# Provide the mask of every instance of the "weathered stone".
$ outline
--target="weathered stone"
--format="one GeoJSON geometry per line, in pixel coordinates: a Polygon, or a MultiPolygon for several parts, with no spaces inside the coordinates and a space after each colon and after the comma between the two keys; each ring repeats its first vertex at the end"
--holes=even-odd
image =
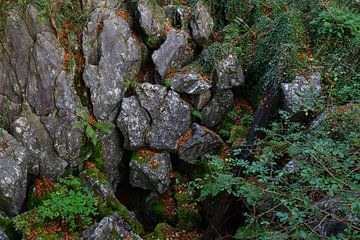
{"type": "Polygon", "coordinates": [[[164,101],[167,94],[167,91],[165,87],[161,85],[147,83],[143,83],[136,88],[136,93],[139,100],[140,104],[143,108],[147,110],[150,115],[151,118],[153,119],[157,118],[160,113],[160,109],[163,104],[164,101]]]}
{"type": "Polygon", "coordinates": [[[189,127],[191,123],[191,107],[185,102],[181,99],[179,94],[173,91],[169,91],[160,110],[159,115],[154,119],[151,127],[146,141],[151,148],[165,150],[171,152],[175,152],[178,140],[182,135],[189,127]]]}
{"type": "Polygon", "coordinates": [[[162,7],[157,4],[156,0],[139,0],[138,3],[137,8],[139,15],[139,19],[140,25],[143,30],[147,36],[146,43],[149,47],[154,47],[158,46],[161,42],[165,34],[164,33],[165,23],[166,25],[165,13],[162,7]]]}
{"type": "Polygon", "coordinates": [[[0,94],[0,114],[2,117],[3,118],[1,123],[0,128],[3,128],[7,130],[8,132],[10,129],[10,125],[17,117],[20,114],[21,110],[21,105],[17,104],[13,102],[6,96],[0,94]]]}
{"type": "Polygon", "coordinates": [[[166,41],[160,46],[160,49],[156,50],[152,55],[152,59],[155,64],[157,72],[158,72],[162,79],[164,79],[169,68],[171,66],[181,50],[187,47],[187,38],[189,37],[188,33],[182,30],[178,33],[175,29],[171,28],[167,35],[166,41]]]}
{"type": "Polygon", "coordinates": [[[86,240],[104,240],[123,239],[140,240],[142,239],[137,234],[133,233],[129,225],[122,218],[118,212],[114,214],[103,218],[99,223],[95,224],[83,233],[82,237],[79,239],[86,240]]]}
{"type": "Polygon", "coordinates": [[[201,1],[198,1],[195,6],[192,15],[190,24],[192,31],[192,35],[196,42],[201,45],[204,45],[208,43],[214,27],[214,22],[210,14],[207,10],[206,8],[201,1]]]}
{"type": "Polygon", "coordinates": [[[115,9],[124,1],[122,0],[82,0],[82,5],[85,10],[90,11],[96,8],[108,8],[115,9]]]}
{"type": "MultiPolygon", "coordinates": [[[[109,197],[115,198],[115,194],[113,188],[107,180],[108,179],[104,179],[100,176],[94,174],[90,174],[89,171],[96,171],[89,169],[91,170],[86,170],[81,172],[79,175],[85,186],[92,189],[96,195],[100,196],[103,200],[108,198],[109,197]]],[[[96,169],[99,173],[100,173],[100,171],[96,169]]]]}
{"type": "Polygon", "coordinates": [[[106,170],[108,176],[108,180],[115,191],[118,185],[121,181],[122,173],[120,169],[123,157],[124,151],[121,147],[121,135],[118,129],[114,128],[110,134],[100,134],[99,138],[102,142],[103,146],[102,147],[103,156],[106,170]]]}
{"type": "Polygon", "coordinates": [[[0,129],[2,133],[2,137],[0,139],[0,211],[4,211],[8,216],[14,216],[20,213],[22,205],[24,201],[26,196],[27,176],[27,171],[26,162],[28,157],[25,149],[20,142],[19,142],[4,129],[0,129]]]}
{"type": "Polygon", "coordinates": [[[163,7],[167,18],[171,19],[172,21],[172,25],[176,28],[181,29],[187,31],[189,30],[189,24],[191,16],[191,14],[189,10],[189,7],[182,5],[168,5],[163,7]]]}
{"type": "Polygon", "coordinates": [[[184,93],[192,95],[202,94],[204,93],[211,88],[211,84],[204,79],[204,77],[195,69],[190,67],[175,73],[175,74],[171,79],[171,88],[175,91],[180,93],[184,93]]]}
{"type": "Polygon", "coordinates": [[[198,110],[200,110],[208,103],[211,98],[211,90],[210,90],[205,91],[205,92],[198,95],[192,97],[192,103],[194,107],[198,110]]]}
{"type": "Polygon", "coordinates": [[[83,42],[85,62],[85,67],[83,76],[86,86],[90,89],[94,112],[95,117],[100,120],[114,120],[118,112],[117,111],[122,97],[126,90],[125,80],[134,78],[139,71],[141,62],[141,51],[136,38],[132,36],[129,24],[122,19],[116,16],[115,12],[111,10],[101,9],[97,9],[90,15],[90,20],[83,34],[83,42]],[[102,26],[102,31],[98,28],[98,24],[102,26]]]}
{"type": "Polygon", "coordinates": [[[169,174],[172,169],[170,159],[170,154],[166,152],[156,153],[154,157],[150,157],[145,154],[143,156],[139,156],[141,153],[141,151],[137,152],[137,156],[130,161],[130,184],[134,187],[138,187],[147,190],[158,191],[156,192],[162,193],[166,191],[170,185],[170,178],[169,174]]]}
{"type": "Polygon", "coordinates": [[[217,91],[228,89],[242,85],[245,83],[245,77],[241,67],[235,54],[231,54],[224,59],[223,59],[218,62],[215,67],[215,82],[217,91]]]}
{"type": "Polygon", "coordinates": [[[28,161],[28,170],[31,174],[45,178],[51,178],[55,179],[64,174],[66,168],[68,163],[57,155],[53,145],[53,141],[41,121],[39,116],[33,113],[30,107],[26,103],[23,106],[23,111],[18,119],[15,120],[13,124],[13,132],[14,136],[17,140],[22,142],[23,146],[27,149],[28,161]]]}
{"type": "Polygon", "coordinates": [[[185,143],[181,146],[179,146],[179,152],[178,154],[180,159],[190,162],[197,159],[201,156],[208,153],[212,153],[218,148],[223,145],[223,141],[222,141],[221,137],[214,132],[198,124],[194,123],[192,126],[192,131],[193,133],[191,138],[185,143]]]}
{"type": "Polygon", "coordinates": [[[233,94],[230,90],[226,90],[221,92],[216,93],[214,97],[210,100],[202,110],[201,115],[201,123],[207,126],[208,127],[215,127],[221,121],[228,111],[232,108],[233,104],[233,94]]]}
{"type": "Polygon", "coordinates": [[[0,240],[9,240],[8,236],[6,234],[2,228],[0,226],[0,240]]]}
{"type": "Polygon", "coordinates": [[[313,106],[316,99],[319,95],[321,90],[321,76],[319,72],[314,72],[309,75],[309,77],[305,77],[300,75],[296,76],[294,80],[290,83],[282,83],[281,85],[284,95],[284,105],[287,110],[291,110],[294,108],[302,111],[305,107],[309,107],[313,106]]]}
{"type": "Polygon", "coordinates": [[[26,9],[25,21],[30,34],[33,39],[36,39],[37,34],[41,32],[48,32],[53,33],[53,30],[48,19],[41,16],[41,12],[36,6],[29,4],[26,9]]]}
{"type": "Polygon", "coordinates": [[[145,139],[145,135],[150,125],[150,119],[147,114],[145,110],[140,106],[139,102],[135,96],[123,99],[120,110],[120,113],[117,120],[117,124],[125,139],[124,148],[131,150],[134,150],[144,146],[145,139]]]}

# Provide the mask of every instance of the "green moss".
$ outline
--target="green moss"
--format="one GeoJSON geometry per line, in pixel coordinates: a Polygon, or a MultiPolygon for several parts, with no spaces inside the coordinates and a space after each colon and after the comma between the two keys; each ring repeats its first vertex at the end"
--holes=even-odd
{"type": "Polygon", "coordinates": [[[111,235],[112,239],[116,240],[120,240],[121,238],[120,234],[116,231],[114,229],[111,231],[111,235]]]}
{"type": "Polygon", "coordinates": [[[231,130],[229,141],[229,143],[236,143],[237,140],[242,139],[246,139],[248,131],[249,130],[245,127],[241,125],[237,125],[239,126],[234,126],[231,130]]]}
{"type": "Polygon", "coordinates": [[[152,212],[156,215],[160,215],[164,214],[165,210],[166,212],[166,207],[163,203],[159,202],[156,202],[152,207],[152,212]]]}
{"type": "Polygon", "coordinates": [[[0,217],[0,226],[4,231],[10,240],[12,240],[17,239],[17,235],[12,220],[0,217]]]}
{"type": "Polygon", "coordinates": [[[160,223],[158,224],[157,224],[154,230],[154,232],[149,234],[144,237],[145,240],[165,240],[170,239],[169,236],[170,235],[176,231],[175,229],[168,224],[166,223],[160,223]]]}
{"type": "Polygon", "coordinates": [[[108,182],[106,174],[105,174],[96,168],[92,168],[90,169],[89,169],[85,171],[86,175],[92,179],[99,180],[100,183],[102,184],[106,184],[108,182]]]}
{"type": "Polygon", "coordinates": [[[200,226],[201,222],[201,217],[196,209],[191,206],[187,205],[185,206],[187,207],[181,206],[177,208],[178,222],[178,227],[179,227],[186,230],[191,230],[200,226]]]}

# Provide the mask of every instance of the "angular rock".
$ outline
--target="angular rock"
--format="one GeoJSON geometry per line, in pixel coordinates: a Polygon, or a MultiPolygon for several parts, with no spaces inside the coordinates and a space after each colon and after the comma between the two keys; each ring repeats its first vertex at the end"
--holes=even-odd
{"type": "Polygon", "coordinates": [[[34,56],[36,68],[37,73],[39,77],[37,78],[33,77],[28,83],[27,96],[28,101],[34,109],[38,115],[44,116],[48,115],[55,110],[55,103],[53,93],[55,89],[56,85],[56,80],[59,75],[63,69],[64,62],[63,58],[64,54],[64,51],[56,37],[52,34],[48,32],[42,32],[37,35],[36,42],[34,48],[34,56]]]}
{"type": "Polygon", "coordinates": [[[22,205],[24,201],[26,196],[27,178],[27,166],[26,168],[27,154],[26,149],[12,136],[8,132],[3,129],[0,129],[2,132],[2,136],[0,139],[0,211],[4,211],[8,216],[14,216],[20,213],[22,205]]]}
{"type": "Polygon", "coordinates": [[[138,41],[132,36],[129,24],[122,19],[116,16],[114,11],[106,9],[96,9],[91,15],[87,26],[83,34],[83,43],[85,62],[85,67],[83,77],[86,86],[90,89],[94,112],[95,117],[100,120],[114,120],[118,112],[117,111],[122,97],[126,90],[125,80],[129,79],[133,79],[140,69],[141,59],[141,50],[138,41]],[[100,24],[101,28],[98,27],[100,24]]]}
{"type": "Polygon", "coordinates": [[[23,111],[18,119],[16,119],[13,124],[13,133],[15,138],[22,143],[27,150],[28,158],[28,170],[30,174],[44,178],[51,178],[56,179],[65,173],[65,170],[68,165],[66,161],[59,157],[54,147],[53,141],[41,121],[39,116],[33,113],[30,107],[26,103],[23,106],[23,111]]]}
{"type": "Polygon", "coordinates": [[[53,33],[53,30],[51,26],[50,21],[46,18],[44,18],[40,15],[42,14],[40,10],[35,6],[31,4],[29,4],[26,9],[25,21],[28,28],[30,34],[33,39],[36,39],[37,34],[41,32],[48,32],[53,33]]]}
{"type": "Polygon", "coordinates": [[[204,78],[196,69],[190,68],[186,68],[183,70],[181,70],[174,75],[171,79],[171,89],[175,91],[180,93],[184,93],[192,95],[202,94],[204,93],[211,88],[211,84],[207,81],[204,78]]]}
{"type": "Polygon", "coordinates": [[[205,91],[205,92],[198,95],[192,97],[192,103],[194,107],[198,110],[200,110],[208,103],[211,98],[211,90],[210,90],[205,91]]]}
{"type": "Polygon", "coordinates": [[[142,239],[137,234],[133,233],[130,227],[123,219],[118,212],[114,214],[103,218],[99,223],[95,224],[83,233],[82,237],[79,239],[86,240],[104,240],[123,239],[140,240],[142,239]]]}
{"type": "Polygon", "coordinates": [[[139,102],[135,96],[123,99],[120,110],[120,113],[117,120],[117,124],[125,139],[124,148],[130,150],[134,150],[144,146],[146,132],[149,128],[150,124],[150,119],[147,114],[145,110],[140,106],[139,102]]]}
{"type": "Polygon", "coordinates": [[[313,105],[316,98],[320,95],[321,87],[321,76],[319,72],[314,72],[309,75],[309,77],[305,77],[300,75],[296,76],[294,80],[290,83],[281,83],[281,87],[284,94],[284,105],[287,110],[291,110],[294,108],[302,110],[304,107],[309,107],[313,105]]]}
{"type": "Polygon", "coordinates": [[[160,110],[159,115],[154,119],[147,137],[146,141],[149,147],[155,149],[165,150],[171,152],[175,152],[177,144],[178,139],[182,136],[189,127],[191,123],[191,107],[185,102],[181,99],[179,94],[173,91],[169,91],[160,110]]]}
{"type": "Polygon", "coordinates": [[[210,14],[204,5],[201,1],[198,1],[195,6],[192,15],[190,24],[192,31],[192,35],[194,39],[197,43],[201,45],[205,45],[208,43],[214,27],[214,22],[210,14]]]}
{"type": "MultiPolygon", "coordinates": [[[[166,191],[170,185],[170,176],[169,174],[172,169],[170,159],[170,154],[166,152],[157,153],[153,153],[154,156],[148,155],[147,152],[143,153],[140,149],[136,154],[137,156],[130,161],[130,184],[134,187],[138,187],[147,190],[157,191],[158,193],[162,193],[166,191]]],[[[150,150],[147,151],[152,153],[150,150]]]]}
{"type": "Polygon", "coordinates": [[[116,7],[124,1],[120,0],[81,0],[82,2],[82,6],[83,6],[85,10],[90,11],[96,8],[107,8],[116,9],[116,7]]]}
{"type": "Polygon", "coordinates": [[[210,128],[215,127],[223,118],[232,107],[233,105],[233,94],[230,90],[226,90],[221,92],[215,94],[215,95],[206,105],[202,110],[201,115],[201,123],[210,128]]]}
{"type": "Polygon", "coordinates": [[[162,79],[164,79],[168,70],[178,56],[179,52],[187,47],[187,39],[190,35],[188,33],[182,30],[177,33],[176,29],[171,28],[167,35],[166,41],[160,46],[160,49],[156,50],[152,55],[152,59],[155,64],[157,72],[158,72],[162,79]]]}
{"type": "Polygon", "coordinates": [[[215,67],[215,79],[216,87],[217,91],[219,91],[227,89],[231,89],[233,87],[242,86],[245,82],[245,77],[241,67],[235,54],[230,54],[230,55],[218,62],[215,67]]]}
{"type": "Polygon", "coordinates": [[[0,240],[9,240],[9,239],[3,229],[0,227],[0,240]]]}
{"type": "Polygon", "coordinates": [[[21,111],[21,105],[17,104],[13,102],[7,97],[3,95],[0,94],[0,114],[2,117],[2,121],[0,127],[5,129],[8,131],[10,131],[10,124],[17,118],[21,111]]]}
{"type": "Polygon", "coordinates": [[[147,37],[146,41],[147,45],[151,47],[155,47],[159,45],[161,41],[164,36],[164,30],[166,22],[166,18],[164,9],[160,6],[158,4],[156,0],[139,0],[138,3],[137,8],[139,15],[139,19],[140,25],[147,37]]]}
{"type": "Polygon", "coordinates": [[[160,109],[163,104],[165,98],[167,94],[167,91],[165,87],[161,85],[147,83],[143,83],[136,88],[136,93],[140,103],[141,107],[142,107],[147,110],[150,115],[151,118],[153,119],[157,118],[160,112],[160,109]]]}
{"type": "Polygon", "coordinates": [[[108,198],[109,197],[115,198],[115,194],[113,188],[110,184],[106,179],[103,179],[99,176],[94,175],[96,174],[89,174],[89,171],[91,171],[91,168],[90,170],[86,170],[81,172],[79,176],[84,183],[85,186],[92,189],[96,195],[100,196],[103,200],[108,198]]]}
{"type": "Polygon", "coordinates": [[[191,14],[188,10],[188,7],[183,5],[168,5],[163,7],[167,18],[171,19],[172,21],[172,25],[177,28],[180,29],[187,31],[188,31],[191,14]]]}
{"type": "Polygon", "coordinates": [[[192,131],[193,133],[191,138],[187,142],[180,146],[179,145],[179,150],[178,154],[179,158],[185,161],[190,162],[197,159],[203,155],[209,153],[211,153],[221,146],[223,145],[223,141],[219,135],[209,129],[198,124],[194,123],[192,126],[192,131]]]}

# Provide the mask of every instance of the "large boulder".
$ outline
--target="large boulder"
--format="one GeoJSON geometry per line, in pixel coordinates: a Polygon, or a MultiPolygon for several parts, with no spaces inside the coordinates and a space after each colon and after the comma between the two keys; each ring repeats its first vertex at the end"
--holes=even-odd
{"type": "Polygon", "coordinates": [[[216,64],[215,69],[215,82],[217,91],[221,91],[226,89],[230,89],[233,87],[242,86],[245,82],[245,77],[241,66],[238,61],[237,56],[234,54],[230,54],[225,58],[221,60],[216,64]]]}
{"type": "Polygon", "coordinates": [[[106,240],[121,239],[128,240],[126,239],[137,240],[143,239],[137,235],[138,234],[133,233],[130,227],[118,213],[103,218],[100,222],[95,224],[83,233],[81,240],[106,240]]]}
{"type": "Polygon", "coordinates": [[[139,19],[140,25],[147,37],[146,42],[149,47],[154,47],[158,46],[161,42],[165,35],[164,29],[166,24],[166,18],[164,9],[160,6],[158,4],[156,0],[139,0],[138,3],[137,8],[139,15],[139,19]]]}
{"type": "Polygon", "coordinates": [[[85,67],[83,76],[85,84],[90,90],[94,114],[97,119],[102,120],[114,120],[118,112],[119,104],[126,90],[125,80],[134,78],[140,69],[141,61],[141,51],[140,46],[137,40],[132,34],[129,24],[125,21],[116,15],[114,11],[107,9],[98,8],[91,13],[89,21],[83,33],[83,45],[85,61],[85,67]]]}
{"type": "Polygon", "coordinates": [[[2,136],[0,139],[0,211],[4,211],[8,216],[14,216],[20,213],[22,206],[26,196],[27,178],[27,169],[26,165],[27,157],[26,149],[12,136],[8,132],[1,128],[2,136]]]}
{"type": "Polygon", "coordinates": [[[193,95],[203,94],[204,93],[211,88],[211,85],[209,81],[205,79],[205,78],[201,73],[201,72],[194,68],[190,67],[185,67],[185,68],[174,74],[174,75],[171,79],[171,89],[177,92],[182,93],[193,95]]]}
{"type": "Polygon", "coordinates": [[[152,55],[152,59],[155,65],[157,71],[163,80],[164,79],[170,67],[174,64],[176,64],[176,60],[179,58],[179,54],[188,46],[187,38],[189,37],[189,34],[183,30],[180,30],[178,33],[175,29],[171,28],[167,35],[166,41],[161,45],[159,49],[155,51],[152,55]]]}
{"type": "Polygon", "coordinates": [[[191,109],[190,105],[185,102],[181,99],[179,94],[173,91],[169,91],[160,109],[159,114],[153,121],[147,136],[146,142],[148,146],[154,149],[165,150],[171,152],[176,152],[177,148],[177,143],[178,139],[182,136],[189,127],[191,123],[191,109]]]}
{"type": "Polygon", "coordinates": [[[185,142],[179,147],[179,152],[178,154],[180,159],[190,162],[197,159],[201,156],[208,153],[212,153],[218,148],[223,145],[223,141],[222,141],[221,137],[214,132],[207,128],[196,123],[192,124],[192,136],[185,142]]]}
{"type": "Polygon", "coordinates": [[[145,135],[150,125],[150,119],[147,114],[145,110],[140,106],[139,102],[135,96],[123,99],[120,110],[120,113],[117,120],[117,124],[123,135],[125,140],[124,145],[125,149],[133,150],[137,149],[143,146],[145,141],[145,135]]]}
{"type": "Polygon", "coordinates": [[[214,97],[210,100],[202,110],[201,115],[201,123],[208,127],[215,127],[223,118],[232,107],[233,105],[233,94],[231,90],[226,90],[221,92],[217,92],[214,97]]]}
{"type": "Polygon", "coordinates": [[[281,86],[284,96],[284,104],[286,109],[290,111],[294,108],[297,110],[304,110],[304,108],[313,107],[315,102],[317,98],[320,94],[321,88],[321,76],[319,72],[314,72],[307,77],[300,75],[296,76],[294,80],[290,83],[282,83],[281,86]]]}
{"type": "Polygon", "coordinates": [[[147,83],[143,83],[136,88],[136,93],[140,103],[141,107],[143,107],[149,114],[151,118],[152,119],[156,119],[160,113],[161,106],[163,105],[165,98],[167,94],[167,91],[165,87],[161,85],[147,83]]]}
{"type": "Polygon", "coordinates": [[[172,170],[170,159],[170,154],[166,152],[160,152],[160,153],[145,149],[139,149],[136,153],[130,162],[130,184],[134,187],[138,187],[147,190],[157,191],[158,193],[162,193],[166,191],[170,185],[170,173],[172,170]]]}
{"type": "Polygon", "coordinates": [[[214,22],[210,14],[204,5],[201,1],[197,1],[192,13],[190,25],[192,30],[192,35],[196,42],[201,45],[205,45],[208,43],[214,27],[214,22]]]}

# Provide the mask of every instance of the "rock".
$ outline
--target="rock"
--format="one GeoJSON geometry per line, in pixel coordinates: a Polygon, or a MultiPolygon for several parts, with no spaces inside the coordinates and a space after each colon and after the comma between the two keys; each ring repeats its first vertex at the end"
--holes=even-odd
{"type": "Polygon", "coordinates": [[[26,162],[28,157],[25,149],[20,142],[19,142],[4,129],[0,129],[2,133],[2,137],[0,139],[0,211],[4,211],[8,216],[14,216],[20,213],[22,205],[24,201],[26,196],[27,178],[27,171],[26,162]]]}
{"type": "Polygon", "coordinates": [[[192,131],[193,133],[190,139],[189,139],[179,147],[179,151],[178,155],[180,159],[190,162],[197,159],[201,156],[205,154],[214,152],[218,148],[223,145],[223,141],[222,141],[221,137],[211,130],[196,123],[192,124],[192,131]]]}
{"type": "Polygon", "coordinates": [[[208,43],[214,27],[214,22],[210,14],[207,10],[206,8],[201,1],[198,1],[195,6],[192,14],[191,19],[190,25],[192,30],[192,35],[196,42],[201,45],[205,45],[208,43]]]}
{"type": "Polygon", "coordinates": [[[63,69],[64,63],[63,57],[64,55],[64,51],[57,39],[54,35],[48,32],[42,32],[37,35],[36,42],[34,48],[34,56],[36,68],[37,73],[39,77],[37,78],[33,78],[28,82],[27,97],[28,101],[34,109],[38,115],[45,116],[49,115],[51,112],[55,111],[55,102],[53,94],[55,90],[56,84],[56,80],[59,75],[63,69]]]}
{"type": "Polygon", "coordinates": [[[8,131],[10,131],[10,124],[17,118],[21,111],[21,107],[20,105],[13,102],[6,96],[0,94],[0,112],[2,117],[2,121],[0,125],[0,128],[3,128],[7,130],[8,131]]]}
{"type": "Polygon", "coordinates": [[[316,99],[320,94],[321,88],[321,76],[319,72],[314,72],[309,75],[309,77],[305,77],[300,75],[296,76],[294,80],[290,83],[281,83],[281,87],[284,94],[284,105],[287,110],[291,110],[294,108],[302,110],[307,107],[313,106],[316,99]]]}
{"type": "Polygon", "coordinates": [[[185,102],[181,99],[179,94],[173,91],[169,91],[165,99],[163,104],[160,109],[159,115],[154,119],[147,137],[146,142],[150,148],[169,151],[175,153],[178,139],[182,136],[189,127],[191,123],[191,107],[185,102]]]}
{"type": "Polygon", "coordinates": [[[178,56],[181,50],[185,49],[187,46],[187,39],[190,35],[188,33],[182,30],[178,32],[175,29],[171,28],[167,35],[166,41],[160,46],[160,49],[156,50],[152,55],[152,59],[156,67],[157,72],[158,72],[162,79],[164,79],[166,75],[168,70],[173,63],[174,65],[174,61],[178,56]]]}
{"type": "Polygon", "coordinates": [[[42,15],[41,11],[35,6],[29,3],[26,9],[25,21],[28,28],[30,34],[33,39],[36,39],[37,34],[43,32],[48,32],[53,33],[53,30],[51,26],[50,21],[46,18],[44,18],[40,15],[42,15]]]}
{"type": "Polygon", "coordinates": [[[166,18],[164,9],[160,6],[158,4],[156,0],[139,0],[138,3],[137,8],[139,15],[139,21],[140,25],[144,32],[147,36],[146,40],[146,44],[150,47],[157,47],[161,42],[164,35],[164,30],[166,23],[166,18]]]}
{"type": "Polygon", "coordinates": [[[0,227],[0,240],[9,240],[9,239],[6,234],[4,230],[0,227]]]}
{"type": "Polygon", "coordinates": [[[192,95],[202,94],[204,93],[211,88],[211,84],[207,81],[204,78],[200,73],[200,72],[193,68],[186,68],[182,70],[181,70],[174,75],[171,79],[171,89],[175,91],[180,93],[184,93],[192,95]]]}
{"type": "Polygon", "coordinates": [[[214,97],[210,100],[202,110],[201,115],[201,123],[208,127],[215,127],[223,118],[232,107],[233,105],[233,94],[230,90],[226,90],[221,92],[216,93],[214,97]]]}
{"type": "Polygon", "coordinates": [[[205,91],[205,92],[195,96],[193,96],[192,101],[193,106],[198,110],[200,110],[208,103],[211,98],[211,90],[210,90],[205,91]]]}
{"type": "Polygon", "coordinates": [[[132,36],[129,24],[122,19],[116,16],[115,12],[111,10],[101,9],[95,9],[91,15],[87,26],[83,34],[83,43],[85,62],[85,67],[83,76],[85,84],[90,90],[91,94],[91,100],[93,104],[94,114],[98,120],[114,120],[118,112],[119,104],[126,90],[125,79],[133,79],[140,70],[141,60],[141,51],[140,46],[136,38],[132,36]]]}
{"type": "Polygon", "coordinates": [[[104,240],[123,239],[140,240],[142,239],[137,234],[133,233],[130,227],[123,219],[118,212],[114,214],[103,218],[99,223],[95,224],[83,233],[82,237],[79,239],[86,240],[104,240]]]}
{"type": "Polygon", "coordinates": [[[106,170],[108,177],[108,181],[115,191],[122,178],[121,166],[123,158],[124,151],[121,147],[121,142],[122,136],[118,129],[114,128],[110,134],[99,134],[99,138],[102,142],[102,154],[104,161],[106,170]]]}
{"type": "Polygon", "coordinates": [[[53,145],[53,141],[48,132],[42,123],[39,116],[32,112],[30,107],[26,104],[24,104],[22,113],[19,118],[16,119],[13,124],[13,134],[16,139],[21,142],[27,150],[28,160],[27,164],[28,166],[28,170],[30,174],[44,178],[49,178],[56,179],[64,174],[68,163],[63,159],[59,157],[53,145]]]}
{"type": "Polygon", "coordinates": [[[230,55],[218,62],[215,67],[215,79],[216,87],[217,91],[221,91],[226,89],[230,89],[233,87],[244,85],[245,81],[245,77],[241,67],[235,54],[230,54],[230,55]]]}
{"type": "Polygon", "coordinates": [[[90,12],[91,11],[96,8],[108,8],[115,9],[124,1],[120,0],[80,0],[82,1],[82,5],[84,9],[90,12]]]}
{"type": "Polygon", "coordinates": [[[109,197],[115,198],[115,194],[113,188],[109,182],[107,180],[105,176],[101,175],[100,171],[99,170],[95,168],[96,169],[90,169],[83,171],[79,174],[79,176],[84,183],[85,186],[92,189],[96,194],[96,195],[100,196],[102,200],[106,199],[109,197]]]}
{"type": "Polygon", "coordinates": [[[130,162],[130,184],[134,187],[138,187],[147,190],[157,191],[158,193],[162,193],[166,191],[170,185],[170,176],[169,174],[172,170],[170,159],[170,154],[166,152],[157,153],[149,150],[145,150],[139,149],[136,155],[130,162]]]}
{"type": "Polygon", "coordinates": [[[165,87],[161,85],[147,83],[143,83],[136,88],[136,93],[140,103],[141,107],[142,107],[147,110],[147,111],[152,119],[156,119],[160,113],[160,109],[164,102],[165,98],[167,94],[167,91],[165,87]]]}
{"type": "Polygon", "coordinates": [[[146,132],[150,126],[150,119],[147,114],[145,110],[140,106],[139,102],[135,96],[123,99],[120,110],[120,113],[117,120],[117,124],[125,139],[124,148],[130,150],[134,150],[144,146],[146,132]]]}
{"type": "Polygon", "coordinates": [[[191,16],[191,14],[189,10],[189,7],[182,5],[168,5],[163,7],[167,18],[171,19],[172,23],[172,24],[175,28],[180,29],[187,31],[189,30],[189,24],[191,16]]]}

